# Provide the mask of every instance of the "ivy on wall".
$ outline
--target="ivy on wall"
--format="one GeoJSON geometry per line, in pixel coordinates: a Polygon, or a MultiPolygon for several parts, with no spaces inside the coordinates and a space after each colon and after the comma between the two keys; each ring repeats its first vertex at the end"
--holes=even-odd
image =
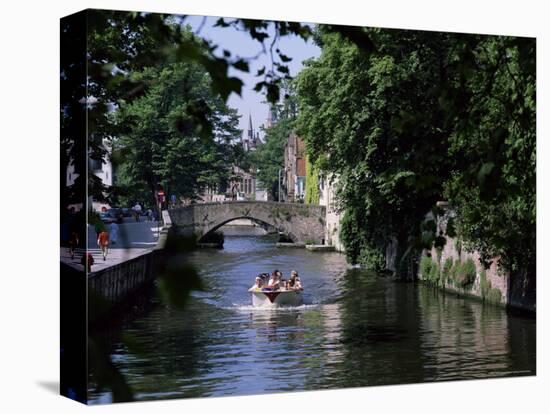
{"type": "Polygon", "coordinates": [[[315,163],[311,163],[310,159],[306,155],[306,182],[305,203],[310,204],[319,204],[319,188],[318,183],[319,173],[317,165],[315,163]]]}

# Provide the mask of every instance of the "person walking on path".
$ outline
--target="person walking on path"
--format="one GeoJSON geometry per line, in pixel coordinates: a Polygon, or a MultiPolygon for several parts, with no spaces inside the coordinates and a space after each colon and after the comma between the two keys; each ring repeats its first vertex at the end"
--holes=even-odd
{"type": "Polygon", "coordinates": [[[115,222],[114,222],[110,224],[109,229],[109,240],[114,246],[118,240],[119,227],[117,223],[115,222]]]}
{"type": "Polygon", "coordinates": [[[71,260],[74,259],[75,252],[76,248],[79,243],[79,239],[78,234],[76,231],[72,231],[70,235],[69,242],[69,250],[71,258],[71,260]]]}
{"type": "Polygon", "coordinates": [[[139,218],[141,214],[142,210],[142,208],[141,206],[137,201],[136,204],[133,208],[136,222],[139,222],[139,218]]]}
{"type": "Polygon", "coordinates": [[[98,238],[97,243],[100,248],[102,252],[103,259],[105,262],[108,251],[109,239],[109,233],[106,231],[102,231],[98,236],[98,238]]]}

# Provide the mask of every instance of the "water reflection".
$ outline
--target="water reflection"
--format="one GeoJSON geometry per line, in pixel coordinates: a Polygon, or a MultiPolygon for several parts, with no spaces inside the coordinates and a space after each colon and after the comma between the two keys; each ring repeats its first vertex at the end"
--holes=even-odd
{"type": "MultiPolygon", "coordinates": [[[[157,303],[145,314],[139,314],[135,320],[108,334],[113,362],[125,376],[137,399],[149,399],[251,394],[288,391],[519,375],[535,374],[535,320],[529,317],[511,314],[499,308],[482,306],[479,302],[460,299],[423,286],[393,282],[387,278],[356,269],[348,269],[343,256],[335,253],[316,253],[295,249],[276,249],[271,237],[237,237],[227,239],[223,250],[203,250],[194,252],[189,259],[199,269],[210,290],[193,295],[185,311],[171,309],[157,303]],[[251,307],[247,290],[254,274],[279,268],[286,274],[294,267],[299,271],[308,293],[306,306],[282,310],[259,310],[251,307]],[[133,352],[120,340],[124,334],[132,334],[142,351],[133,352]]],[[[91,387],[90,394],[95,402],[109,402],[109,395],[97,392],[91,387]]]]}

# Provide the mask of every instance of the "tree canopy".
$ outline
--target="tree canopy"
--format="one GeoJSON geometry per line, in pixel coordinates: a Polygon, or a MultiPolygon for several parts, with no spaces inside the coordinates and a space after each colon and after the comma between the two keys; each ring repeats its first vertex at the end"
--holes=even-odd
{"type": "MultiPolygon", "coordinates": [[[[263,54],[268,56],[268,63],[262,66],[255,75],[257,81],[253,89],[266,95],[268,102],[278,103],[282,84],[290,78],[289,63],[293,59],[279,46],[283,37],[294,36],[307,40],[312,34],[312,25],[293,22],[228,18],[219,18],[213,26],[246,32],[260,47],[259,52],[252,56],[242,57],[240,51],[224,50],[213,42],[200,37],[200,31],[208,19],[204,17],[195,37],[189,36],[185,26],[188,16],[153,13],[104,10],[87,10],[62,20],[61,35],[63,52],[61,65],[62,166],[73,165],[78,178],[74,186],[65,188],[65,168],[61,167],[61,187],[64,191],[63,197],[64,203],[81,202],[85,190],[76,195],[74,190],[87,188],[90,194],[97,199],[109,198],[106,187],[92,174],[88,175],[86,184],[82,185],[87,160],[83,158],[86,139],[89,145],[89,158],[103,161],[107,153],[103,143],[118,133],[109,115],[113,107],[123,106],[144,94],[147,87],[140,77],[132,76],[132,72],[138,72],[159,62],[172,63],[181,62],[198,64],[209,74],[211,91],[225,102],[231,93],[241,94],[243,82],[237,73],[250,72],[249,64],[263,54]],[[88,137],[80,126],[85,124],[85,113],[88,117],[88,137]],[[230,74],[232,69],[236,70],[237,75],[230,74]]],[[[181,114],[178,125],[198,127],[205,138],[212,125],[198,111],[181,114]]],[[[343,37],[361,43],[364,50],[371,49],[370,42],[360,28],[344,26],[327,26],[332,31],[341,33],[343,37]]]]}
{"type": "Polygon", "coordinates": [[[437,201],[447,199],[457,214],[454,228],[469,247],[479,249],[485,259],[499,257],[506,268],[515,270],[519,264],[532,266],[534,262],[535,222],[535,112],[534,39],[379,29],[364,29],[374,48],[365,51],[357,43],[321,26],[314,36],[323,50],[320,58],[309,62],[297,79],[300,108],[298,132],[305,138],[309,157],[324,171],[338,174],[340,178],[338,194],[343,215],[342,236],[350,259],[377,268],[384,267],[385,246],[393,239],[397,239],[402,259],[417,257],[411,253],[443,241],[433,225],[425,222],[426,214],[434,209],[437,201]]]}
{"type": "Polygon", "coordinates": [[[162,184],[172,194],[192,199],[206,188],[226,188],[230,173],[230,166],[236,162],[235,141],[240,139],[241,131],[238,127],[238,115],[235,109],[229,108],[219,96],[212,93],[210,77],[200,65],[189,63],[173,63],[150,67],[132,75],[148,86],[145,94],[119,109],[116,114],[116,123],[121,133],[120,138],[114,141],[115,155],[119,158],[117,191],[133,199],[154,200],[154,193],[158,185],[162,184]],[[204,118],[204,123],[209,124],[208,139],[202,139],[202,124],[196,125],[185,116],[190,113],[204,118]]]}

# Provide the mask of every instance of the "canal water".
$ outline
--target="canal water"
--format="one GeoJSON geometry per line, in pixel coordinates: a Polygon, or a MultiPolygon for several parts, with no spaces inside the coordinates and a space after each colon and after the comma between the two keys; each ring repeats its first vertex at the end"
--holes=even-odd
{"type": "MultiPolygon", "coordinates": [[[[488,378],[535,374],[535,319],[529,315],[517,314],[472,300],[459,298],[422,285],[395,282],[386,277],[357,269],[349,269],[342,254],[309,252],[303,249],[276,248],[273,236],[227,237],[223,250],[201,250],[191,253],[190,260],[198,269],[209,290],[195,293],[185,310],[175,310],[160,303],[154,296],[148,299],[147,310],[122,326],[103,334],[113,363],[137,400],[238,395],[453,380],[488,378]],[[293,268],[299,272],[305,289],[305,304],[297,308],[281,309],[257,309],[252,307],[248,289],[257,273],[274,271],[277,267],[286,277],[293,268]]],[[[93,403],[108,403],[113,399],[109,390],[98,390],[96,378],[91,374],[89,394],[93,403]]]]}

